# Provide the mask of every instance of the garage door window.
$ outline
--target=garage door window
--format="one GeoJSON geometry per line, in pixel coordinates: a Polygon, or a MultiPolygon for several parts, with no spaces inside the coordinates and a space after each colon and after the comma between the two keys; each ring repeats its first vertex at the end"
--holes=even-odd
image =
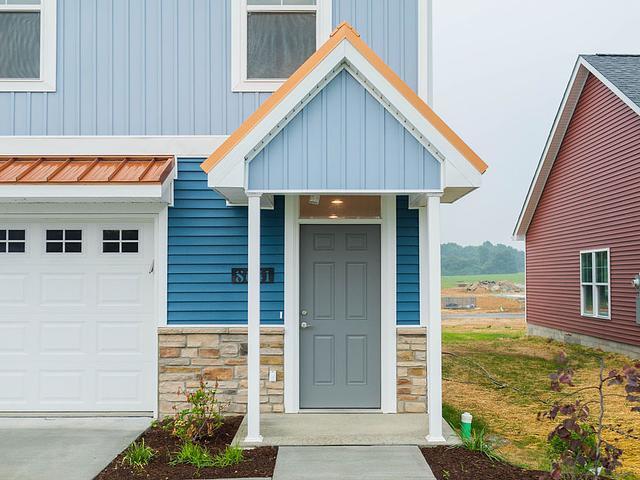
{"type": "Polygon", "coordinates": [[[5,253],[24,253],[26,250],[26,243],[25,230],[2,229],[0,232],[0,254],[5,253]]]}
{"type": "Polygon", "coordinates": [[[46,253],[81,253],[82,249],[82,230],[46,230],[46,253]]]}
{"type": "Polygon", "coordinates": [[[139,253],[139,231],[133,229],[123,230],[111,229],[109,230],[103,230],[103,238],[102,249],[103,253],[139,253]]]}

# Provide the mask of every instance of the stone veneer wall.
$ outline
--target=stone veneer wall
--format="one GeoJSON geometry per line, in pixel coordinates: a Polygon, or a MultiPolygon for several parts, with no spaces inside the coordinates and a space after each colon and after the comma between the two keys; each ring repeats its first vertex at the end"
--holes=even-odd
{"type": "MultiPolygon", "coordinates": [[[[174,414],[176,410],[184,407],[184,395],[177,392],[198,387],[201,377],[212,386],[217,382],[219,399],[226,404],[225,412],[231,414],[246,413],[247,399],[247,327],[210,327],[186,328],[164,327],[158,331],[159,351],[159,412],[161,417],[174,414]]],[[[262,327],[261,335],[261,412],[284,412],[284,328],[262,327]],[[276,382],[268,382],[269,370],[276,370],[276,382]]]]}
{"type": "Polygon", "coordinates": [[[411,328],[397,328],[397,413],[426,413],[426,327],[413,327],[411,328]]]}
{"type": "MultiPolygon", "coordinates": [[[[246,413],[247,397],[247,327],[210,327],[186,328],[164,327],[159,329],[159,416],[172,415],[176,410],[184,407],[184,395],[177,392],[199,387],[200,377],[211,385],[218,383],[219,399],[227,405],[225,412],[235,414],[246,413]]],[[[397,328],[397,413],[422,413],[426,411],[426,328],[397,328]]],[[[261,412],[284,412],[284,332],[282,328],[262,327],[261,332],[261,412]],[[268,382],[269,370],[276,370],[276,382],[268,382]]]]}

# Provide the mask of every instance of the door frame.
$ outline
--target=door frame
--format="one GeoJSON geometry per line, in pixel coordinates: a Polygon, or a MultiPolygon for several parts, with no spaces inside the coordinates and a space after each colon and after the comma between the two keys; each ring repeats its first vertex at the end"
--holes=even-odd
{"type": "Polygon", "coordinates": [[[380,410],[384,413],[397,413],[396,388],[396,208],[396,195],[381,195],[381,219],[299,219],[299,195],[289,195],[285,197],[284,282],[284,403],[285,413],[298,413],[305,410],[300,409],[299,361],[300,357],[299,339],[300,331],[298,314],[300,295],[300,224],[343,224],[371,224],[380,225],[381,245],[381,323],[381,387],[380,410]]]}

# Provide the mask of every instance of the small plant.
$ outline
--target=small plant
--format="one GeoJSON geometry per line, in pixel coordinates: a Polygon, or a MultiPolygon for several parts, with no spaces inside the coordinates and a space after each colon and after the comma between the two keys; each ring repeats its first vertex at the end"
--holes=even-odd
{"type": "Polygon", "coordinates": [[[240,447],[236,446],[227,446],[225,450],[221,453],[219,453],[214,457],[213,462],[214,466],[218,468],[223,468],[239,464],[244,460],[243,451],[240,447]]]}
{"type": "Polygon", "coordinates": [[[210,388],[201,378],[199,388],[191,392],[186,392],[185,396],[189,407],[180,411],[175,414],[171,426],[173,434],[185,442],[193,443],[203,438],[212,436],[223,425],[222,408],[216,397],[217,393],[216,388],[210,388]]]}
{"type": "Polygon", "coordinates": [[[470,438],[466,439],[463,439],[463,444],[468,450],[480,452],[482,453],[490,459],[496,461],[501,461],[502,459],[495,451],[490,443],[486,440],[485,435],[484,429],[477,430],[473,428],[470,438]]]}
{"type": "MultiPolygon", "coordinates": [[[[600,479],[604,476],[612,476],[621,463],[622,450],[603,439],[604,420],[607,398],[618,394],[607,394],[607,388],[613,386],[624,386],[626,401],[637,404],[631,407],[631,412],[640,412],[640,363],[630,366],[626,366],[621,370],[611,370],[606,374],[604,360],[600,357],[600,371],[598,381],[594,384],[571,391],[563,397],[562,401],[555,402],[550,410],[539,414],[539,418],[547,418],[551,420],[562,419],[549,435],[552,469],[547,478],[553,480],[584,478],[600,479]],[[578,396],[587,392],[596,393],[596,400],[584,400],[578,396]],[[591,414],[591,404],[598,404],[598,415],[594,419],[591,414]]],[[[567,357],[563,352],[558,361],[563,367],[550,376],[552,391],[561,392],[564,386],[573,387],[573,371],[566,367],[567,357]]]]}
{"type": "Polygon", "coordinates": [[[139,442],[133,442],[126,450],[122,462],[123,464],[127,464],[133,468],[141,471],[148,464],[155,454],[155,452],[152,448],[145,445],[144,438],[139,442]]]}
{"type": "Polygon", "coordinates": [[[202,468],[214,466],[214,462],[212,456],[203,446],[189,442],[185,442],[179,451],[175,453],[170,465],[185,464],[189,464],[194,466],[199,469],[202,468]]]}

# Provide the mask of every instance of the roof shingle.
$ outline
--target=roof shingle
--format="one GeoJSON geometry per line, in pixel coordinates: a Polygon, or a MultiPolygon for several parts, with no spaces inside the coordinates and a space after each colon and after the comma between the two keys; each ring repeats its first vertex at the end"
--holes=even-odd
{"type": "Polygon", "coordinates": [[[585,60],[603,75],[625,95],[633,102],[640,107],[640,55],[624,55],[599,54],[595,55],[582,55],[581,57],[585,60]]]}

